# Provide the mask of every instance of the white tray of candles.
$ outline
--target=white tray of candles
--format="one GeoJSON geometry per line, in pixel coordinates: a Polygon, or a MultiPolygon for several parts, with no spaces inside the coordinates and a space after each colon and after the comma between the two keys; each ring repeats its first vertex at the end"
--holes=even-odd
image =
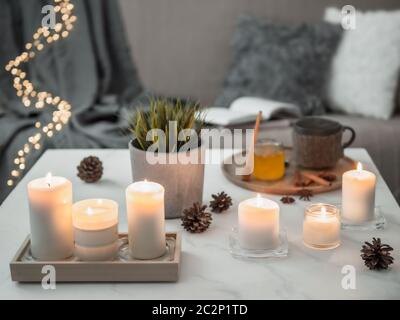
{"type": "Polygon", "coordinates": [[[128,238],[128,234],[119,234],[116,243],[116,256],[109,260],[85,261],[73,254],[72,256],[61,260],[53,261],[38,260],[32,254],[30,236],[25,240],[10,264],[11,274],[12,280],[16,282],[42,282],[50,267],[54,268],[55,276],[58,282],[171,282],[178,282],[181,257],[181,238],[179,233],[167,233],[165,252],[162,256],[149,260],[144,260],[132,258],[129,252],[128,238]]]}
{"type": "Polygon", "coordinates": [[[126,190],[126,196],[128,223],[128,233],[122,235],[118,230],[118,202],[106,199],[89,199],[72,204],[72,183],[66,178],[47,175],[48,176],[31,181],[28,186],[31,232],[18,251],[10,264],[12,281],[21,282],[42,282],[46,273],[54,271],[57,282],[171,282],[178,281],[181,250],[181,239],[178,233],[166,233],[164,215],[164,187],[157,183],[145,181],[133,183],[126,190]]]}

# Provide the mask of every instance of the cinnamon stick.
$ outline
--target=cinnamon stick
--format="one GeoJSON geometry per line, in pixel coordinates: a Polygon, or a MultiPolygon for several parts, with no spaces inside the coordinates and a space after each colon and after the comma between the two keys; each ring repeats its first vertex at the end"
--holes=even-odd
{"type": "Polygon", "coordinates": [[[325,186],[330,186],[331,184],[330,182],[316,175],[309,172],[301,172],[302,176],[311,180],[320,185],[325,186]]]}

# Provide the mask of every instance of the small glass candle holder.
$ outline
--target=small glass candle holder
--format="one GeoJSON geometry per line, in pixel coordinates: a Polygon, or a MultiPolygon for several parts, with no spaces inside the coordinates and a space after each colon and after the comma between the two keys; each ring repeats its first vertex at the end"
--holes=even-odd
{"type": "Polygon", "coordinates": [[[254,151],[254,169],[253,174],[254,178],[264,181],[274,181],[283,178],[285,171],[285,153],[282,144],[274,140],[262,140],[256,143],[254,151]]]}
{"type": "Polygon", "coordinates": [[[337,248],[340,244],[340,231],[341,227],[340,218],[340,211],[336,206],[320,203],[309,205],[305,212],[303,226],[303,241],[306,246],[314,249],[327,250],[337,248]]]}

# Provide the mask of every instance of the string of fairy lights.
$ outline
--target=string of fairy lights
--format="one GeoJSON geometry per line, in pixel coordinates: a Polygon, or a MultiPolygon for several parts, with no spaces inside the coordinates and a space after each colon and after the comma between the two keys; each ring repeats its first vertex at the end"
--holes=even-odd
{"type": "Polygon", "coordinates": [[[40,150],[43,144],[43,140],[47,138],[52,138],[57,131],[61,131],[68,122],[71,116],[71,105],[65,100],[46,91],[37,91],[31,81],[29,81],[27,73],[22,69],[22,65],[34,59],[46,46],[68,37],[73,28],[77,18],[73,13],[74,7],[70,0],[53,0],[54,4],[54,10],[57,21],[54,28],[44,27],[39,27],[33,35],[31,42],[25,44],[25,51],[7,64],[5,68],[13,76],[13,83],[17,96],[21,98],[23,105],[27,108],[33,107],[37,109],[42,109],[48,106],[54,108],[52,115],[52,121],[45,123],[35,122],[36,133],[30,136],[18,152],[14,160],[13,167],[6,185],[12,187],[21,176],[26,168],[27,156],[32,152],[40,150]]]}

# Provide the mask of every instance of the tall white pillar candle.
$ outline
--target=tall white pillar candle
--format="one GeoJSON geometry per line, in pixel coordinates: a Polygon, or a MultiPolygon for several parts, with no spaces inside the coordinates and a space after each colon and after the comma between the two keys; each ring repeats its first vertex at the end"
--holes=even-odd
{"type": "Polygon", "coordinates": [[[279,205],[274,201],[261,197],[259,194],[258,197],[246,200],[240,203],[238,212],[239,224],[238,233],[239,231],[239,242],[242,247],[248,249],[275,249],[279,244],[279,205]]]}
{"type": "Polygon", "coordinates": [[[43,261],[50,261],[61,260],[70,257],[73,252],[73,240],[72,217],[72,183],[63,177],[56,177],[49,174],[45,177],[31,181],[28,185],[28,195],[30,208],[31,252],[35,259],[43,261]]]}
{"type": "Polygon", "coordinates": [[[75,256],[84,261],[106,261],[115,259],[118,252],[118,204],[112,200],[102,199],[89,199],[73,204],[73,215],[74,237],[75,243],[75,256]]]}
{"type": "Polygon", "coordinates": [[[359,163],[356,170],[347,171],[343,174],[342,185],[342,217],[346,222],[353,223],[361,223],[374,219],[375,201],[376,175],[371,172],[363,170],[361,163],[359,163]]]}
{"type": "Polygon", "coordinates": [[[165,224],[164,203],[164,187],[157,183],[144,181],[131,184],[126,190],[126,195],[128,222],[129,244],[130,255],[134,258],[139,259],[153,259],[162,256],[166,250],[165,224]]]}

